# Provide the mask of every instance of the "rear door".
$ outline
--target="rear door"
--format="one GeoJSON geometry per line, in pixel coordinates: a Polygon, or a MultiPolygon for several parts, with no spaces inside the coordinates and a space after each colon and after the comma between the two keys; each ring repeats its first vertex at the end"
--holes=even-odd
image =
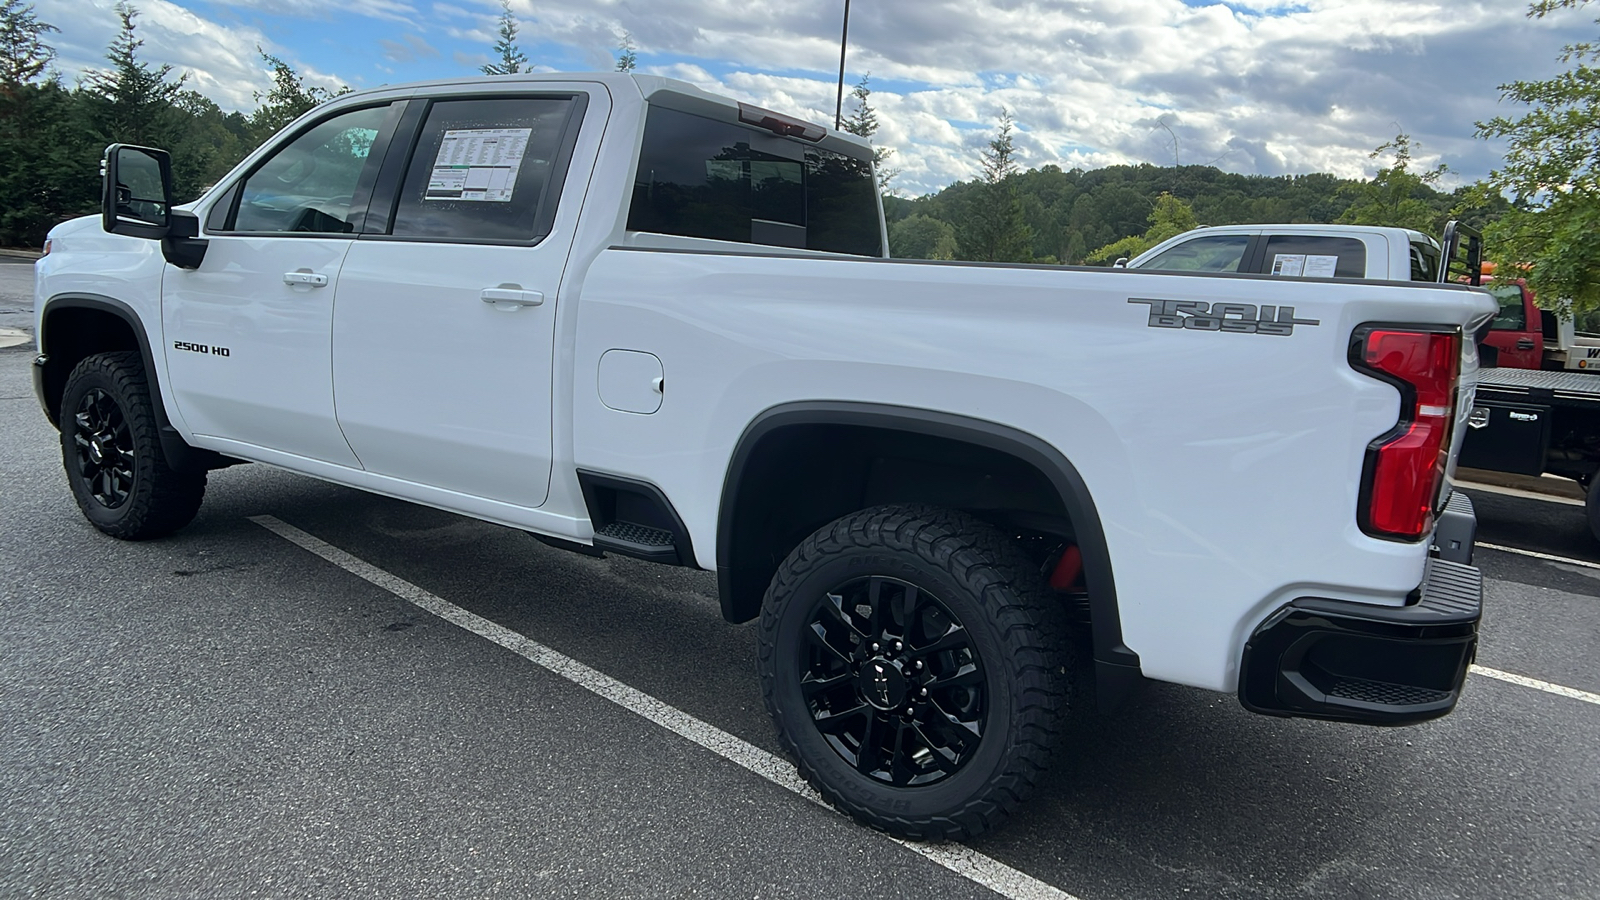
{"type": "Polygon", "coordinates": [[[543,82],[535,89],[414,99],[406,119],[415,121],[405,165],[385,172],[373,205],[384,212],[354,244],[344,261],[333,325],[333,376],[338,422],[366,470],[405,482],[534,509],[547,498],[551,465],[552,370],[557,307],[582,197],[609,105],[603,91],[543,82]],[[573,163],[581,132],[587,158],[573,163]]]}

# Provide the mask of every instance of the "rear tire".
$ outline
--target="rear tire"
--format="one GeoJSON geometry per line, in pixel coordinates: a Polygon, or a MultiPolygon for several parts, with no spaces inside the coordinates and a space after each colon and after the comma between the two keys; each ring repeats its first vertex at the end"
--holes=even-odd
{"type": "Polygon", "coordinates": [[[85,517],[99,530],[118,539],[139,540],[165,536],[189,523],[199,510],[206,483],[206,471],[176,471],[169,466],[160,441],[156,415],[139,353],[128,351],[97,354],[83,359],[69,374],[63,393],[60,418],[63,461],[71,491],[85,517]]]}
{"type": "Polygon", "coordinates": [[[806,539],[783,562],[766,594],[760,624],[760,674],[767,705],[785,749],[798,760],[799,773],[833,805],[865,824],[910,839],[970,839],[1002,825],[1028,794],[1053,754],[1065,712],[1074,652],[1059,605],[1049,598],[1041,577],[1015,544],[990,526],[964,513],[923,506],[883,506],[842,517],[806,539]]]}

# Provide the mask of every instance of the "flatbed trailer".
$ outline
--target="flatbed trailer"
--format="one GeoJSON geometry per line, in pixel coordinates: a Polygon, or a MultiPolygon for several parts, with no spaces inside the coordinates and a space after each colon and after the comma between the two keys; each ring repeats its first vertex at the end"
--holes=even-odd
{"type": "Polygon", "coordinates": [[[1550,474],[1575,480],[1586,490],[1586,507],[1591,531],[1600,539],[1600,417],[1600,373],[1491,368],[1481,371],[1459,465],[1466,467],[1533,476],[1550,474]]]}

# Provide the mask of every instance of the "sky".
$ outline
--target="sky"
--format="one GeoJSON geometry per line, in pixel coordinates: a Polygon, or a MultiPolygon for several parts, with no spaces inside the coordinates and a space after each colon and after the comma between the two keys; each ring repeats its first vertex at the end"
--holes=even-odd
{"type": "MultiPolygon", "coordinates": [[[[1278,175],[1329,172],[1344,177],[1370,177],[1381,162],[1368,155],[1402,130],[1412,136],[1420,163],[1448,165],[1444,187],[1477,180],[1499,164],[1504,146],[1474,137],[1474,123],[1524,109],[1501,101],[1498,85],[1557,74],[1561,47],[1595,37],[1600,5],[1531,20],[1519,0],[852,0],[845,90],[867,74],[881,126],[874,143],[893,149],[894,192],[912,198],[975,177],[1002,108],[1015,117],[1017,157],[1024,167],[1092,168],[1118,163],[1203,164],[1242,174],[1278,175]]],[[[250,111],[270,80],[256,47],[288,60],[312,85],[363,87],[472,74],[491,57],[500,0],[134,0],[142,60],[169,65],[224,109],[250,111]]],[[[844,0],[511,0],[523,50],[537,71],[611,70],[624,33],[637,45],[638,71],[680,78],[709,90],[824,124],[832,124],[844,0]]],[[[39,18],[56,26],[57,66],[67,83],[106,64],[104,52],[118,29],[113,0],[32,0],[39,18]]]]}

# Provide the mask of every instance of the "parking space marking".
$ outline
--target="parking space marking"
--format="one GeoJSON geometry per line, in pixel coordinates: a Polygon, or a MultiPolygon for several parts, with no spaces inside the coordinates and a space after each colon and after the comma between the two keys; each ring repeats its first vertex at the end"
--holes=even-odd
{"type": "Polygon", "coordinates": [[[1528,677],[1481,666],[1475,664],[1469,667],[1472,673],[1514,684],[1593,704],[1600,705],[1600,694],[1580,690],[1528,677]]]}
{"type": "Polygon", "coordinates": [[[1506,546],[1483,542],[1476,542],[1475,547],[1510,553],[1555,562],[1593,569],[1600,570],[1600,564],[1588,561],[1506,546]]]}
{"type": "MultiPolygon", "coordinates": [[[[792,764],[735,736],[518,633],[468,611],[270,515],[249,516],[249,520],[313,554],[385,590],[450,623],[499,645],[547,670],[705,748],[771,782],[828,809],[833,809],[797,774],[792,764]]],[[[959,844],[923,844],[881,835],[949,870],[1011,900],[1078,900],[1074,896],[977,851],[959,844]]]]}

